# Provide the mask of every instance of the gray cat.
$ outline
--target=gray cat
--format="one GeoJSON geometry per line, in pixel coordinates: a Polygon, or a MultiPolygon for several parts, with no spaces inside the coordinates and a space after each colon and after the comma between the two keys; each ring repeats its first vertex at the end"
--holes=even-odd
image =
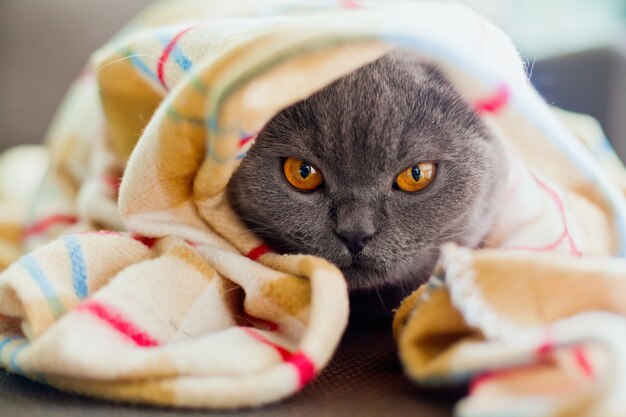
{"type": "Polygon", "coordinates": [[[492,224],[497,200],[501,197],[507,173],[503,148],[458,94],[436,69],[419,61],[408,52],[394,51],[342,78],[312,96],[281,111],[263,129],[229,184],[228,197],[234,209],[257,235],[278,252],[314,254],[329,260],[343,271],[352,294],[361,293],[376,301],[380,293],[386,310],[430,276],[438,257],[440,245],[450,240],[469,247],[478,247],[492,224]]]}

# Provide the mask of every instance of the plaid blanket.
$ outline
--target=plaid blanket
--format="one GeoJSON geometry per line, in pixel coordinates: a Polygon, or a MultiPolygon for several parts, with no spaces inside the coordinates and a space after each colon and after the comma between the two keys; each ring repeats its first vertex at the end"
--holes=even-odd
{"type": "Polygon", "coordinates": [[[309,2],[288,0],[227,2],[188,0],[159,2],[149,8],[96,53],[67,96],[49,132],[44,148],[11,149],[0,161],[0,261],[5,269],[0,276],[0,363],[5,369],[65,390],[108,399],[172,406],[230,408],[263,404],[289,396],[306,385],[329,362],[346,326],[348,311],[347,287],[338,268],[313,256],[277,254],[245,228],[223,196],[230,177],[263,125],[278,111],[396,47],[409,48],[438,67],[509,150],[508,193],[484,248],[477,250],[446,245],[434,276],[401,304],[393,321],[400,357],[408,376],[418,384],[452,385],[471,382],[471,391],[457,406],[458,416],[626,415],[626,324],[624,320],[626,211],[623,168],[594,121],[551,109],[529,85],[518,54],[504,33],[463,6],[454,3],[321,1],[309,2]],[[46,172],[27,168],[37,162],[46,172]]]}

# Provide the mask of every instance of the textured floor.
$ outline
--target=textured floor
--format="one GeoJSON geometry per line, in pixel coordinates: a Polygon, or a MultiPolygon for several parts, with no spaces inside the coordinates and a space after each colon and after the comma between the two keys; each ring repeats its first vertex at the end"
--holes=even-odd
{"type": "Polygon", "coordinates": [[[204,416],[222,415],[237,416],[294,416],[299,417],[318,416],[403,416],[442,417],[451,415],[455,396],[421,392],[404,377],[397,361],[395,347],[387,326],[373,331],[351,330],[345,337],[332,362],[317,380],[296,396],[281,403],[254,410],[224,413],[196,411],[167,410],[115,404],[69,395],[13,375],[0,371],[0,417],[37,417],[110,416],[129,417],[150,415],[172,417],[185,415],[204,416]]]}

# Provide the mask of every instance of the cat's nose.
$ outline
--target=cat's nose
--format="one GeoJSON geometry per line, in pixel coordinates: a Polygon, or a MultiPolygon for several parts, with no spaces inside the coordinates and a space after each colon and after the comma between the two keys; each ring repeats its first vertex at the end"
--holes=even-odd
{"type": "Polygon", "coordinates": [[[358,230],[356,231],[337,231],[340,238],[349,250],[355,255],[361,252],[364,248],[367,243],[371,238],[372,234],[365,231],[358,230]]]}

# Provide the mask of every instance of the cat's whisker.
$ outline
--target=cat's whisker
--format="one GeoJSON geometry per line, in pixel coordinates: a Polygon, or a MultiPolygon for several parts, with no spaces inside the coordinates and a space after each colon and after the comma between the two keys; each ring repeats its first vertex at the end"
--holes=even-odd
{"type": "Polygon", "coordinates": [[[466,236],[469,232],[469,230],[465,230],[463,228],[462,230],[458,230],[452,233],[440,236],[439,240],[440,239],[442,242],[447,242],[454,239],[459,237],[466,236]]]}
{"type": "Polygon", "coordinates": [[[386,303],[384,302],[382,297],[380,293],[380,288],[376,288],[376,291],[375,291],[384,309],[387,309],[386,303]]]}
{"type": "Polygon", "coordinates": [[[140,57],[150,58],[154,59],[156,62],[159,58],[159,57],[151,55],[145,54],[133,54],[115,60],[99,67],[97,71],[96,70],[96,75],[97,75],[103,70],[108,67],[117,63],[122,62],[127,60],[131,60],[134,58],[142,58],[140,57]]]}
{"type": "Polygon", "coordinates": [[[253,234],[265,232],[272,233],[274,229],[264,228],[253,228],[251,229],[247,229],[238,233],[231,235],[231,237],[236,238],[246,234],[253,233],[255,233],[253,234]]]}

